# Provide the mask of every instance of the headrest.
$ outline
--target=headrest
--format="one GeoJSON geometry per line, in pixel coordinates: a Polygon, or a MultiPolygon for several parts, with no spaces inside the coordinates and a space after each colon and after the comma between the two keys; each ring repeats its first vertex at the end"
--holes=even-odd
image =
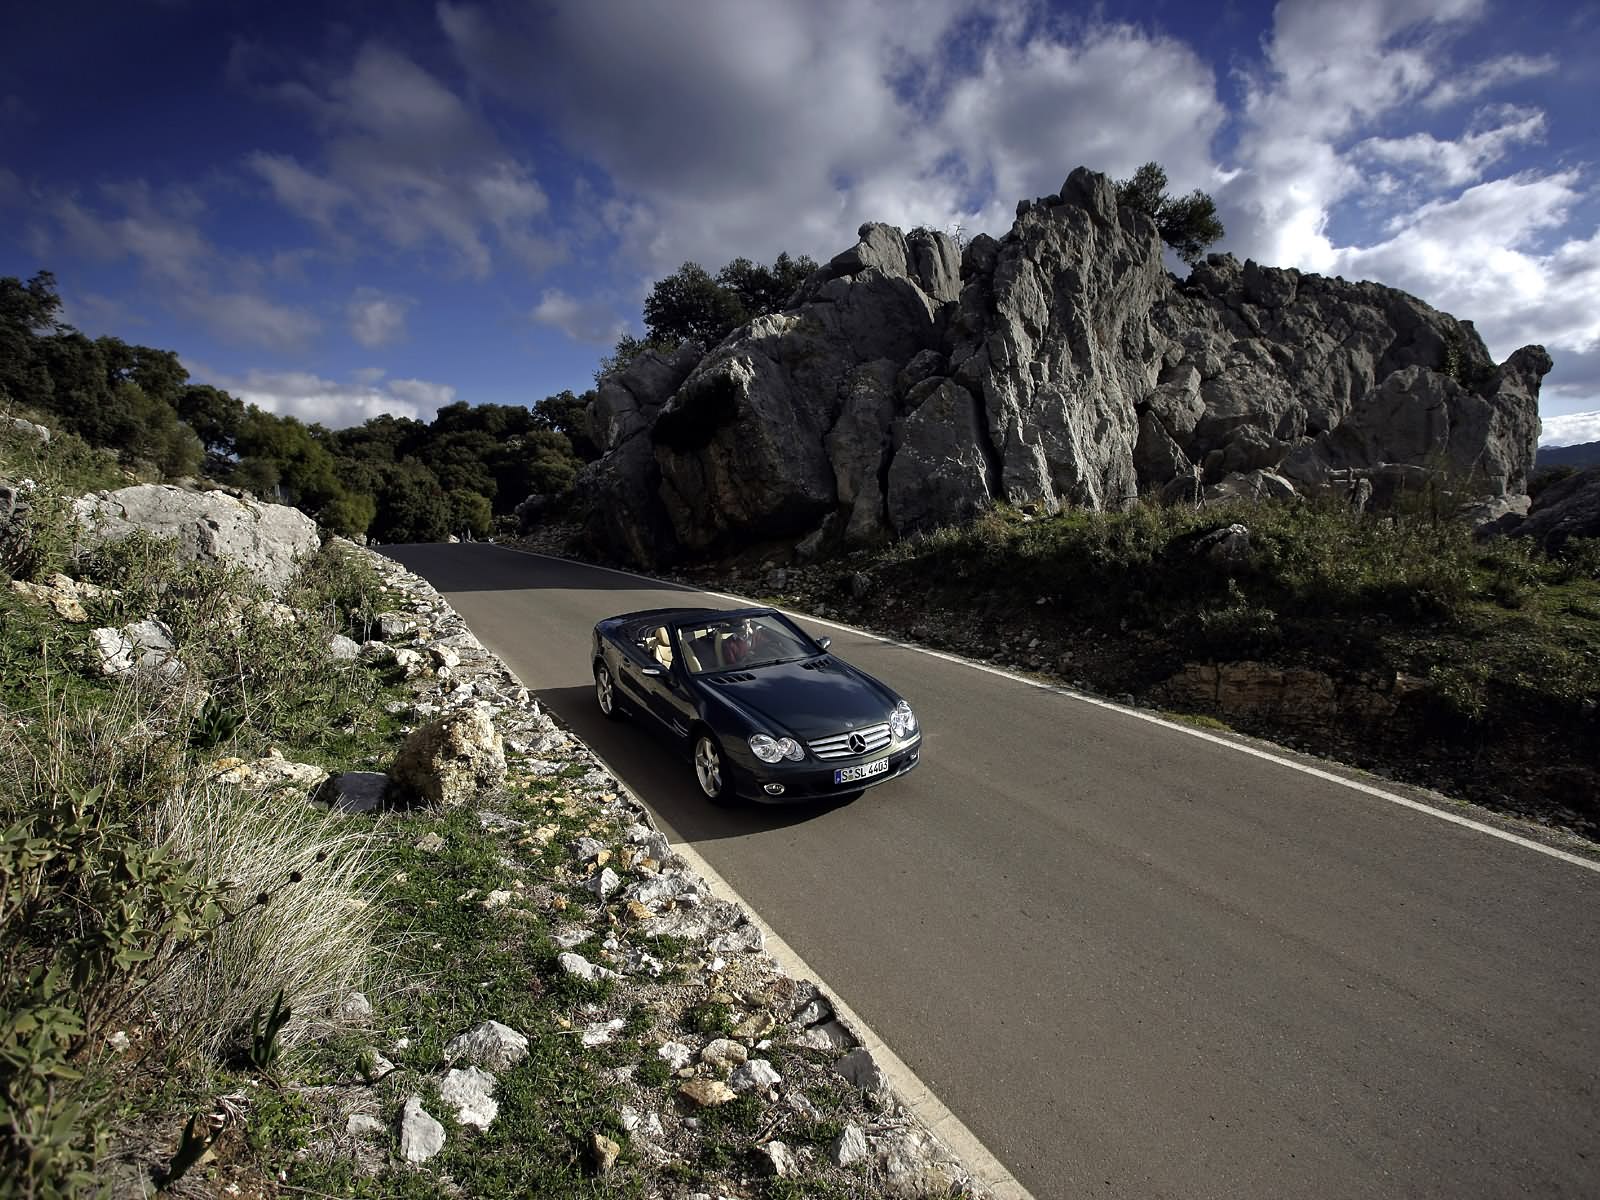
{"type": "Polygon", "coordinates": [[[658,628],[655,632],[654,639],[657,645],[670,648],[670,636],[667,628],[664,626],[658,628]]]}

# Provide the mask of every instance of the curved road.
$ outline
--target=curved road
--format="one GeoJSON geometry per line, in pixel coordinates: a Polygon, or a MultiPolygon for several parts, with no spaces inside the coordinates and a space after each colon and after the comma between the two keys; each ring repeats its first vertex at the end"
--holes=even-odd
{"type": "Polygon", "coordinates": [[[1019,681],[823,625],[841,655],[885,679],[913,701],[927,735],[920,769],[845,805],[799,809],[713,810],[700,801],[688,769],[660,741],[603,721],[594,707],[587,650],[591,623],[612,613],[704,600],[688,589],[487,545],[384,547],[440,590],[486,643],[625,778],[675,838],[692,844],[859,1013],[1036,1197],[1600,1197],[1600,873],[1237,750],[1019,681]]]}

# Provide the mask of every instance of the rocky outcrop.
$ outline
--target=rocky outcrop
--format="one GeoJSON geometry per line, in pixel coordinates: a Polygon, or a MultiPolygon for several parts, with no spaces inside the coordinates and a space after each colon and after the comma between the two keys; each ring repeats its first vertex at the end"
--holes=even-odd
{"type": "Polygon", "coordinates": [[[1589,467],[1544,489],[1530,508],[1526,519],[1514,528],[1515,535],[1534,538],[1549,551],[1557,551],[1572,537],[1600,537],[1600,467],[1589,467]]]}
{"type": "Polygon", "coordinates": [[[125,538],[139,530],[176,541],[181,556],[186,560],[219,561],[246,571],[252,579],[277,592],[289,583],[300,560],[317,552],[321,542],[315,522],[299,510],[285,505],[264,504],[218,491],[192,492],[168,485],[139,485],[82,497],[72,504],[84,548],[125,538]]]}
{"type": "Polygon", "coordinates": [[[643,564],[754,539],[794,539],[809,556],[836,542],[863,543],[955,521],[997,500],[1049,513],[1068,505],[1109,509],[1146,495],[1193,502],[1365,486],[1378,501],[1424,472],[1466,495],[1517,495],[1525,490],[1537,435],[1537,388],[1551,361],[1540,347],[1525,347],[1496,368],[1473,327],[1397,290],[1211,256],[1181,282],[1167,275],[1154,225],[1118,205],[1108,178],[1079,168],[1055,195],[1023,203],[1004,237],[977,236],[960,255],[946,235],[872,224],[800,289],[790,310],[753,320],[713,348],[644,355],[601,387],[587,417],[605,456],[581,472],[578,489],[596,545],[643,564]]]}

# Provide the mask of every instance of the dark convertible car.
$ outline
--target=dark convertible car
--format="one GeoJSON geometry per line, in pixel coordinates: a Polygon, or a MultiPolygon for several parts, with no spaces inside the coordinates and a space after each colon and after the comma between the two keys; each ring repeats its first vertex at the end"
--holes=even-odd
{"type": "Polygon", "coordinates": [[[629,710],[657,723],[690,754],[701,791],[715,803],[739,797],[772,803],[851,794],[901,775],[917,766],[922,736],[910,705],[886,685],[828,653],[830,638],[813,639],[781,614],[767,607],[730,610],[673,608],[637,612],[604,619],[594,627],[592,656],[597,700],[603,713],[614,718],[629,710]]]}

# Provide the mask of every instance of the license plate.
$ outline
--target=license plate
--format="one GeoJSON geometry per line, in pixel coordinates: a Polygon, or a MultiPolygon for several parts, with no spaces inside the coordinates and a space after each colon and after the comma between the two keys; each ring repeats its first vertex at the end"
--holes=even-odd
{"type": "Polygon", "coordinates": [[[889,760],[885,758],[876,761],[843,768],[836,769],[834,773],[834,784],[840,784],[858,781],[876,776],[887,772],[889,765],[889,760]]]}

